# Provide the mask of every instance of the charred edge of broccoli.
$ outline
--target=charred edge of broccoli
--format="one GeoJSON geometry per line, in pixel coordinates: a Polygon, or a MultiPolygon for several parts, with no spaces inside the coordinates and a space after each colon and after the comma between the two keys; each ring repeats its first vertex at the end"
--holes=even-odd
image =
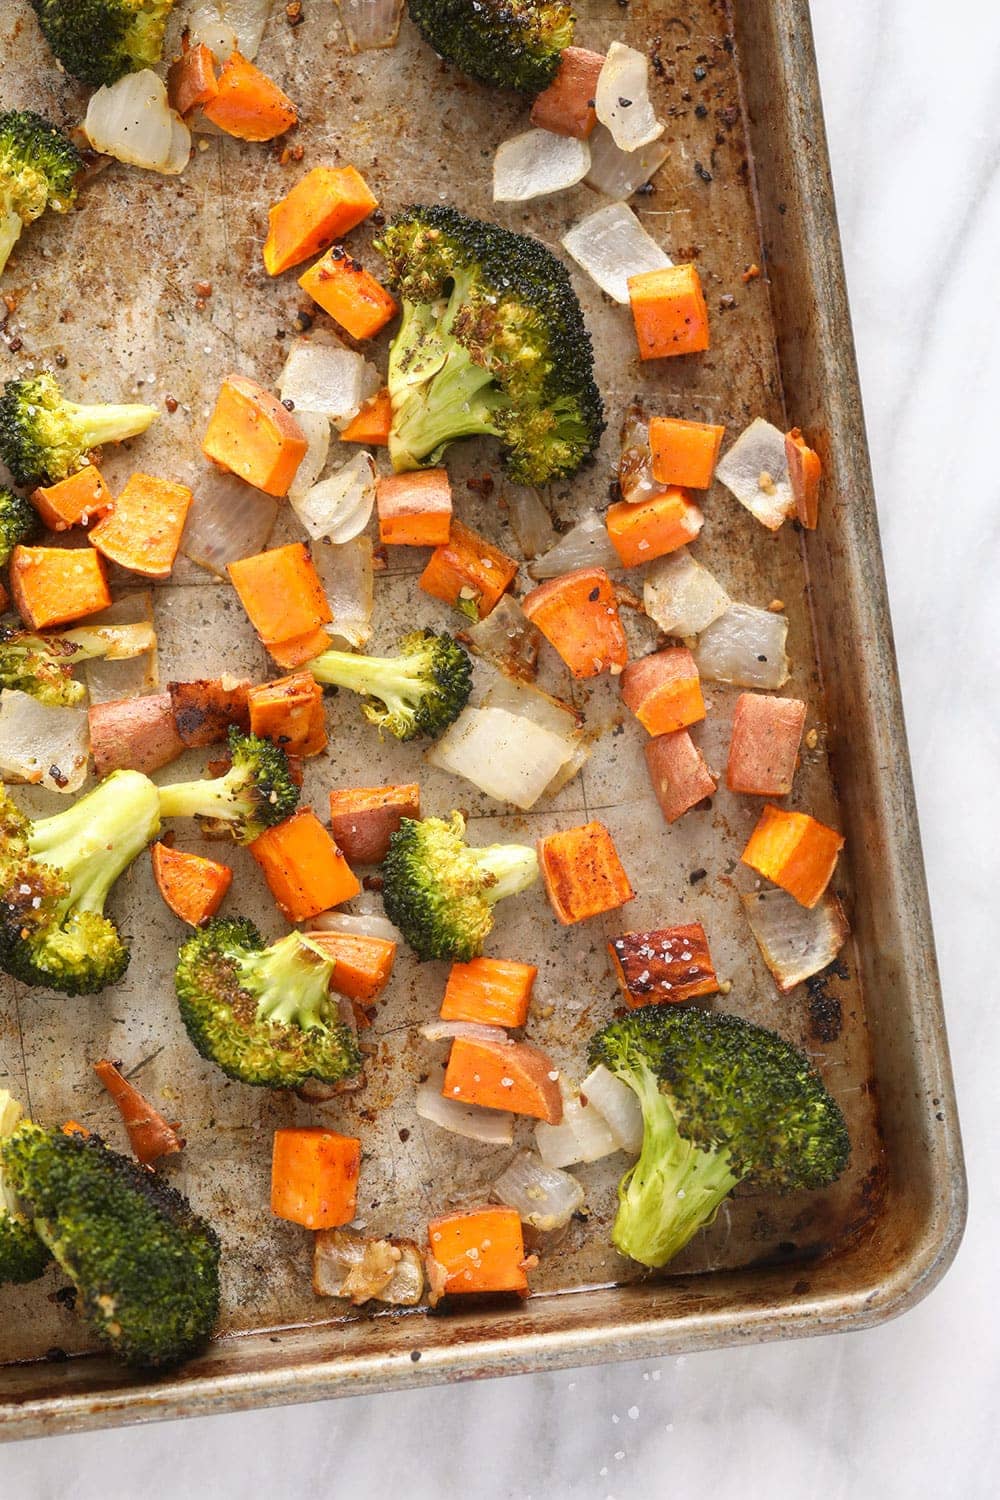
{"type": "Polygon", "coordinates": [[[15,547],[28,543],[39,534],[41,527],[38,515],[29,500],[0,484],[0,567],[7,565],[15,547]]]}
{"type": "Polygon", "coordinates": [[[161,60],[165,25],[175,0],[30,0],[41,30],[55,57],[71,75],[94,87],[112,84],[127,73],[156,65],[161,60]]]}
{"type": "Polygon", "coordinates": [[[494,87],[532,93],[539,93],[554,80],[563,49],[572,42],[575,21],[570,7],[561,0],[410,0],[409,14],[427,42],[443,57],[469,76],[494,87]]]}

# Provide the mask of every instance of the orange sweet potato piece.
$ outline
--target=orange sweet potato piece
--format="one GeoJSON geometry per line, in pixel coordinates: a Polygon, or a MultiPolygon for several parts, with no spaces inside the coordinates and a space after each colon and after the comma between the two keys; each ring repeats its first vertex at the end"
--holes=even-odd
{"type": "Polygon", "coordinates": [[[179,1153],[186,1143],[179,1133],[179,1124],[167,1121],[121,1073],[116,1065],[107,1059],[102,1059],[94,1065],[95,1073],[117,1107],[127,1131],[131,1148],[136,1159],[144,1166],[153,1167],[162,1157],[179,1153]]]}
{"type": "Polygon", "coordinates": [[[553,81],[535,100],[531,110],[530,121],[533,126],[561,135],[584,139],[591,135],[597,120],[594,104],[597,81],[605,60],[604,55],[570,45],[562,51],[558,70],[553,81]]]}
{"type": "Polygon", "coordinates": [[[261,641],[280,664],[294,668],[323,651],[330,641],[321,627],[332,620],[330,607],[308,549],[303,543],[292,543],[228,564],[229,576],[261,641]]]}
{"type": "Polygon", "coordinates": [[[518,572],[518,562],[489,543],[480,535],[453,518],[448,542],[436,548],[419,579],[419,586],[430,595],[454,606],[473,619],[484,619],[490,614],[518,572]]]}
{"type": "Polygon", "coordinates": [[[656,736],[671,733],[684,728],[704,718],[706,712],[698,670],[691,652],[686,647],[671,647],[630,662],[621,677],[621,691],[623,700],[650,734],[656,736]]]}
{"type": "Polygon", "coordinates": [[[299,284],[329,315],[355,339],[360,340],[372,337],[394,317],[398,309],[395,298],[339,244],[331,247],[324,256],[298,278],[299,284]]]}
{"type": "Polygon", "coordinates": [[[704,523],[703,513],[682,488],[670,487],[661,493],[637,502],[616,502],[609,507],[605,519],[610,539],[624,566],[631,567],[650,562],[687,544],[697,537],[704,523]]]}
{"type": "Polygon", "coordinates": [[[447,470],[442,467],[377,477],[376,496],[380,541],[386,544],[435,547],[448,543],[452,520],[452,492],[447,470]]]}
{"type": "Polygon", "coordinates": [[[480,957],[467,962],[455,962],[451,968],[440,1010],[441,1019],[452,1021],[465,1021],[512,1028],[522,1027],[526,1022],[534,982],[538,971],[535,965],[508,960],[480,957]]]}
{"type": "Polygon", "coordinates": [[[291,923],[303,922],[359,894],[361,887],[334,841],[310,808],[305,808],[258,836],[249,846],[279,907],[291,923]]]}
{"type": "Polygon", "coordinates": [[[385,858],[392,834],[398,831],[403,817],[420,819],[420,791],[418,783],[367,788],[341,788],[330,791],[330,822],[334,838],[348,860],[356,864],[378,864],[385,858]]]}
{"type": "Polygon", "coordinates": [[[627,1005],[632,1008],[664,1002],[681,1002],[697,996],[715,993],[719,987],[703,926],[696,922],[671,928],[646,932],[629,932],[614,938],[608,945],[620,988],[627,1005]]]}
{"type": "Polygon", "coordinates": [[[627,645],[612,584],[605,570],[600,568],[584,568],[554,578],[533,589],[521,600],[524,613],[548,640],[576,678],[590,678],[609,670],[614,674],[623,670],[627,661],[627,645]]]}
{"type": "Polygon", "coordinates": [[[176,729],[170,692],[164,692],[135,698],[91,704],[88,713],[90,741],[96,774],[101,778],[116,769],[134,769],[148,774],[170,763],[183,753],[185,746],[176,729]]]}
{"type": "Polygon", "coordinates": [[[528,1043],[505,1040],[481,1040],[463,1036],[454,1038],[445,1073],[442,1095],[460,1102],[524,1115],[554,1124],[561,1123],[563,1106],[557,1071],[548,1055],[528,1043]]]}
{"type": "Polygon", "coordinates": [[[275,1130],[272,1156],[271,1211],[275,1216],[314,1230],[336,1228],[349,1222],[354,1217],[361,1155],[361,1140],[340,1135],[320,1127],[293,1127],[275,1130]]]}
{"type": "Polygon", "coordinates": [[[61,548],[18,546],[13,549],[10,562],[10,588],[15,606],[26,626],[33,630],[43,630],[51,626],[72,622],[108,608],[112,601],[103,560],[93,548],[61,548]]]}
{"type": "Polygon", "coordinates": [[[806,704],[800,700],[773,697],[752,693],[743,693],[736,699],[726,778],[728,787],[735,792],[757,795],[784,796],[791,791],[797,763],[799,746],[806,716],[806,704]]]}
{"type": "Polygon", "coordinates": [[[269,141],[282,134],[297,123],[297,111],[291,100],[270,78],[238,52],[234,52],[224,64],[217,80],[217,93],[201,106],[204,116],[225,133],[246,141],[269,141]]]}
{"type": "Polygon", "coordinates": [[[707,309],[698,272],[694,264],[687,263],[640,273],[629,278],[628,287],[640,358],[646,360],[705,351],[710,345],[707,309]]]}
{"type": "Polygon", "coordinates": [[[233,871],[228,866],[192,853],[183,852],[157,841],[151,847],[151,860],[157,887],[165,903],[182,920],[195,928],[217,913],[232,883],[233,871]]]}
{"type": "Polygon", "coordinates": [[[711,486],[715,467],[725,430],[724,426],[668,417],[654,416],[649,421],[649,435],[654,479],[663,484],[706,490],[711,486]]]}
{"type": "Polygon", "coordinates": [[[309,939],[335,961],[336,966],[331,981],[331,988],[338,993],[364,1004],[370,1003],[384,990],[391,976],[397,945],[394,941],[365,934],[335,932],[323,930],[307,933],[309,939]]]}
{"type": "Polygon", "coordinates": [[[171,64],[167,74],[168,99],[172,107],[183,117],[214,100],[219,92],[214,54],[204,42],[193,46],[186,46],[180,57],[171,64]]]}
{"type": "Polygon", "coordinates": [[[248,699],[251,733],[281,745],[288,753],[306,758],[320,753],[327,743],[322,689],[309,672],[301,672],[249,688],[248,699]]]}
{"type": "Polygon", "coordinates": [[[819,490],[822,473],[822,466],[819,456],[806,442],[799,428],[793,428],[785,437],[785,449],[791,487],[795,501],[797,518],[803,527],[814,530],[818,524],[819,490]]]}
{"type": "Polygon", "coordinates": [[[392,422],[392,403],[388,388],[383,388],[366,401],[357,415],[340,434],[340,440],[371,446],[384,446],[388,444],[392,422]]]}
{"type": "Polygon", "coordinates": [[[845,841],[841,835],[807,814],[781,809],[769,804],[764,809],[741,857],[743,862],[789,893],[803,906],[811,909],[818,903],[831,878],[839,852],[845,841]]]}
{"type": "Polygon", "coordinates": [[[305,174],[268,212],[269,230],[263,249],[264,264],[269,274],[274,276],[320,253],[363,221],[377,206],[377,201],[360,173],[352,166],[341,167],[317,166],[305,174]]]}
{"type": "Polygon", "coordinates": [[[199,748],[227,741],[230,726],[247,733],[251,729],[248,704],[249,680],[225,675],[218,679],[200,679],[187,682],[170,682],[168,686],[177,733],[188,748],[199,748]]]}
{"type": "Polygon", "coordinates": [[[634,897],[634,892],[620,860],[611,835],[603,823],[593,822],[549,835],[538,841],[538,852],[542,876],[551,905],[560,923],[570,925],[624,905],[634,897]]]}
{"type": "Polygon", "coordinates": [[[170,576],[180,543],[193,493],[186,486],[142,473],[135,473],[128,480],[120,495],[108,512],[89,532],[90,542],[104,557],[141,576],[162,580],[170,576]]]}
{"type": "Polygon", "coordinates": [[[235,374],[224,379],[202,443],[202,450],[206,457],[266,493],[279,498],[286,495],[308,446],[306,438],[299,424],[274,394],[250,378],[235,374]]]}
{"type": "Polygon", "coordinates": [[[113,498],[96,465],[88,464],[52,486],[40,487],[33,492],[31,499],[44,525],[55,531],[63,531],[78,525],[87,527],[92,520],[105,514],[113,502],[113,498]]]}
{"type": "Polygon", "coordinates": [[[644,750],[653,790],[666,822],[672,823],[697,804],[715,793],[717,784],[697,747],[685,729],[657,736],[645,743],[644,750]]]}
{"type": "Polygon", "coordinates": [[[522,1224],[516,1209],[500,1206],[461,1211],[431,1220],[428,1227],[430,1281],[433,1288],[432,1301],[442,1295],[512,1292],[523,1294],[528,1291],[522,1224]]]}

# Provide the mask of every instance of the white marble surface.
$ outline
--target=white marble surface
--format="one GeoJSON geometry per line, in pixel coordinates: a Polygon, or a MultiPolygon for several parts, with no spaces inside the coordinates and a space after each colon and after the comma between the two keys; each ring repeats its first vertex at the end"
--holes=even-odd
{"type": "Polygon", "coordinates": [[[163,1500],[293,1494],[362,1497],[404,1492],[413,1500],[450,1500],[474,1485],[477,1500],[633,1500],[710,1495],[716,1500],[924,1500],[979,1500],[1000,1492],[1000,1329],[995,1292],[1000,1205],[997,1114],[998,996],[990,939],[996,937],[1000,836],[996,670],[1000,606],[995,569],[1000,535],[995,447],[1000,380],[996,351],[996,269],[1000,232],[1000,11],[992,0],[812,0],[929,876],[969,1162],[972,1204],[968,1233],[953,1270],[928,1300],[900,1321],[869,1333],[590,1370],[22,1444],[0,1449],[0,1493],[24,1500],[163,1500]]]}

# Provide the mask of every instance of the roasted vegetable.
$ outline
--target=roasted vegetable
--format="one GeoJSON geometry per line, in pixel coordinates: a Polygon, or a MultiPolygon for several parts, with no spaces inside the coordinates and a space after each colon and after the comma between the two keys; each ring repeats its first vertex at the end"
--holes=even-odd
{"type": "Polygon", "coordinates": [[[155,648],[156,640],[152,626],[145,621],[131,624],[81,627],[60,633],[42,634],[0,627],[0,686],[25,692],[50,705],[74,705],[85,697],[86,687],[72,676],[72,667],[79,662],[99,658],[114,660],[130,658],[155,648]]]}
{"type": "Polygon", "coordinates": [[[422,630],[405,635],[399,642],[399,655],[386,659],[330,650],[306,663],[306,669],[322,684],[346,688],[364,695],[363,713],[370,723],[403,741],[422,736],[437,738],[452,724],[464,708],[471,690],[471,663],[468,654],[449,634],[422,630]]]}
{"type": "Polygon", "coordinates": [[[410,0],[409,16],[435,51],[472,77],[496,87],[538,94],[554,80],[563,49],[572,42],[575,20],[569,5],[560,0],[410,0]]]}
{"type": "Polygon", "coordinates": [[[265,830],[290,816],[298,804],[299,790],[292,778],[286,753],[273,742],[230,728],[228,740],[232,766],[226,774],[217,778],[170,785],[158,789],[162,817],[196,817],[225,824],[238,842],[249,843],[265,830]]]}
{"type": "Polygon", "coordinates": [[[0,274],[3,271],[23,228],[36,220],[49,208],[59,213],[66,213],[72,206],[76,196],[78,175],[83,165],[80,153],[65,135],[41,116],[31,111],[0,111],[0,274]]]}
{"type": "Polygon", "coordinates": [[[153,67],[161,60],[166,22],[174,0],[30,0],[40,27],[54,55],[68,73],[95,87],[111,84],[127,73],[153,67]]]}
{"type": "Polygon", "coordinates": [[[0,484],[0,568],[7,564],[15,547],[30,541],[40,528],[37,514],[29,501],[8,488],[0,484]]]}
{"type": "Polygon", "coordinates": [[[4,1089],[0,1089],[0,1286],[10,1283],[26,1283],[36,1279],[43,1273],[51,1258],[48,1250],[35,1231],[30,1219],[22,1211],[16,1195],[5,1178],[2,1155],[3,1144],[11,1137],[22,1116],[21,1105],[4,1089]]]}
{"type": "Polygon", "coordinates": [[[104,443],[121,441],[144,432],[159,414],[155,407],[136,404],[109,404],[79,405],[65,400],[53,375],[45,372],[6,381],[0,401],[0,455],[17,483],[26,487],[58,481],[80,468],[89,452],[104,443]]]}

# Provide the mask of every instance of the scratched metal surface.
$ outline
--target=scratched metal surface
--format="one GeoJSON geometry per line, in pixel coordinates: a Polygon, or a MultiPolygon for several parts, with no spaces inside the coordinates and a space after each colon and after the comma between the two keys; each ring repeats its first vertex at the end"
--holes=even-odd
{"type": "MultiPolygon", "coordinates": [[[[18,301],[2,326],[2,373],[58,362],[71,395],[178,402],[131,451],[109,450],[103,468],[114,489],[135,466],[190,483],[197,498],[212,481],[198,444],[220,377],[233,369],[274,380],[307,301],[291,275],[270,282],[259,261],[267,208],[309,165],[353,161],[390,212],[412,200],[456,200],[462,208],[532,232],[556,250],[564,229],[601,201],[585,187],[527,206],[492,206],[489,167],[496,144],[527,124],[522,102],[491,95],[439,64],[405,21],[397,50],[351,57],[329,4],[307,4],[304,23],[292,30],[277,6],[257,59],[298,102],[303,163],[282,165],[275,150],[211,138],[178,180],[112,166],[90,182],[70,219],[44,221],[27,235],[5,284],[18,301]],[[196,308],[196,282],[214,289],[196,308]]],[[[127,979],[106,995],[75,1002],[6,983],[0,993],[0,1077],[43,1121],[74,1117],[121,1145],[121,1130],[88,1065],[102,1054],[121,1059],[148,1092],[183,1120],[189,1146],[170,1176],[217,1226],[224,1244],[224,1334],[266,1330],[292,1354],[306,1324],[313,1358],[345,1361],[326,1390],[395,1340],[384,1324],[312,1296],[309,1234],[271,1218],[267,1204],[270,1131],[282,1124],[326,1121],[364,1141],[358,1217],[369,1229],[419,1237],[430,1211],[482,1197],[511,1153],[456,1141],[414,1116],[415,1084],[444,1054],[413,1029],[437,1013],[446,970],[401,956],[371,1032],[366,1088],[320,1108],[230,1082],[194,1054],[176,1015],[170,974],[181,930],[154,890],[148,859],[141,859],[115,892],[110,909],[135,942],[127,979]]],[[[830,982],[844,1022],[833,1040],[820,1040],[804,987],[779,998],[743,919],[738,895],[755,881],[737,861],[759,804],[726,792],[668,829],[651,797],[641,752],[644,732],[620,706],[614,683],[573,684],[545,647],[544,682],[583,710],[595,744],[585,771],[550,804],[516,816],[421,760],[418,748],[380,743],[347,694],[329,701],[330,750],[308,763],[303,797],[322,813],[330,786],[420,777],[425,811],[467,810],[472,841],[526,840],[598,815],[611,829],[638,896],[622,913],[572,929],[559,928],[539,888],[501,907],[488,951],[533,959],[541,967],[527,1033],[572,1077],[582,1076],[587,1038],[617,1005],[605,944],[617,930],[703,921],[719,973],[733,988],[719,1004],[778,1029],[814,1055],[849,1118],[854,1148],[850,1169],[830,1191],[781,1199],[742,1190],[672,1266],[672,1276],[764,1266],[794,1268],[851,1239],[879,1209],[883,1170],[865,1011],[852,944],[844,950],[849,978],[830,982]]],[[[571,266],[593,337],[609,428],[596,463],[545,497],[560,527],[586,506],[607,504],[623,407],[638,395],[654,409],[725,424],[731,438],[756,414],[784,424],[785,406],[767,278],[743,285],[740,272],[762,257],[738,61],[725,5],[692,0],[682,9],[636,0],[629,6],[583,2],[576,40],[599,49],[621,36],[655,56],[654,89],[672,153],[650,192],[633,200],[646,227],[676,259],[696,258],[709,302],[714,344],[706,356],[638,366],[627,312],[609,302],[571,266]]],[[[707,523],[696,550],[736,599],[786,602],[793,669],[786,691],[805,698],[819,744],[805,755],[789,804],[839,824],[801,542],[791,525],[768,534],[718,484],[706,498],[707,523]]],[[[235,670],[265,677],[269,666],[231,589],[182,558],[171,583],[153,589],[161,681],[235,670]]],[[[608,1243],[622,1157],[579,1169],[589,1211],[532,1277],[540,1295],[644,1280],[608,1243]]],[[[65,122],[78,117],[83,96],[48,64],[25,0],[5,0],[0,17],[0,96],[3,106],[30,104],[65,122]]],[[[53,1270],[38,1287],[0,1290],[0,1365],[92,1348],[86,1329],[52,1298],[62,1279],[53,1270]]],[[[449,453],[458,515],[517,555],[494,450],[470,443],[449,453]],[[467,485],[489,471],[498,481],[492,497],[467,485]]],[[[456,624],[413,584],[424,555],[401,549],[377,578],[373,649],[388,648],[404,626],[456,624]]],[[[82,1406],[59,1416],[57,1370],[86,1399],[88,1361],[9,1374],[11,1399],[50,1400],[56,1426],[88,1420],[82,1406]]],[[[238,1388],[265,1356],[224,1355],[211,1357],[220,1381],[200,1406],[281,1398],[278,1378],[238,1388]]],[[[250,857],[227,849],[237,874],[225,910],[248,914],[272,937],[282,925],[250,857]]],[[[734,691],[707,684],[708,718],[696,735],[716,772],[724,769],[734,691]]],[[[119,1419],[144,1414],[142,1389],[95,1361],[95,1388],[122,1390],[119,1419]]],[[[561,1296],[531,1303],[532,1332],[558,1345],[561,1296]]],[[[636,1303],[594,1292],[594,1340],[636,1303]]],[[[752,1276],[774,1277],[765,1269],[733,1280],[733,1316],[753,1305],[752,1276]]],[[[847,849],[834,885],[852,911],[852,849],[847,849]]],[[[192,752],[160,777],[197,775],[205,753],[192,752]]],[[[301,535],[289,511],[277,520],[273,541],[301,535]]],[[[633,644],[647,650],[655,637],[629,613],[633,644]]],[[[474,1346],[477,1326],[466,1317],[454,1339],[474,1346]]],[[[198,833],[179,825],[178,846],[199,849],[198,833]]],[[[366,259],[370,234],[357,230],[350,243],[366,259]]],[[[413,1343],[413,1318],[404,1319],[397,1344],[413,1343]]]]}

